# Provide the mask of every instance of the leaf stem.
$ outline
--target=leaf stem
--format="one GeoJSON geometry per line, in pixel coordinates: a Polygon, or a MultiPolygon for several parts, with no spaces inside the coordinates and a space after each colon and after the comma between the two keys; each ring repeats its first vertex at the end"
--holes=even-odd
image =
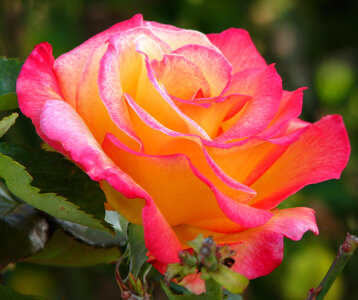
{"type": "Polygon", "coordinates": [[[339,248],[337,255],[327,273],[317,288],[312,288],[309,292],[308,296],[305,300],[319,300],[323,299],[334,282],[343,269],[346,264],[353,254],[355,250],[358,246],[358,237],[351,234],[347,233],[346,239],[343,243],[339,248]]]}

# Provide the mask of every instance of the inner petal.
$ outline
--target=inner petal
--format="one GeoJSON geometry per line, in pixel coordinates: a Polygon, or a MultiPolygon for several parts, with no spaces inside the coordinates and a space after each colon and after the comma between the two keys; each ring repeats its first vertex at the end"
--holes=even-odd
{"type": "Polygon", "coordinates": [[[151,65],[161,83],[162,83],[170,95],[182,99],[192,99],[201,89],[203,96],[208,97],[210,94],[210,87],[199,67],[193,62],[182,55],[172,54],[166,54],[161,61],[156,60],[152,61],[151,65]]]}
{"type": "Polygon", "coordinates": [[[213,97],[221,95],[226,87],[229,85],[231,77],[232,66],[220,52],[211,48],[199,45],[189,44],[175,50],[172,54],[177,54],[182,55],[196,64],[199,68],[204,76],[206,80],[209,84],[211,91],[210,97],[213,97]]]}

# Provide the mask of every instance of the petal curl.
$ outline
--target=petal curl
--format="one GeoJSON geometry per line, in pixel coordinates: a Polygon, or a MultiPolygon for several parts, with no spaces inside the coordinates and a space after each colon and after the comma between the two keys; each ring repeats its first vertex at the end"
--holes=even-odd
{"type": "Polygon", "coordinates": [[[330,115],[311,125],[307,126],[305,132],[301,135],[300,139],[290,145],[286,151],[274,163],[251,187],[255,189],[258,193],[252,204],[253,206],[265,209],[270,209],[275,207],[282,201],[292,194],[296,192],[306,185],[316,183],[334,178],[338,179],[342,171],[345,167],[348,161],[350,150],[349,140],[342,119],[339,115],[330,115]]]}
{"type": "MultiPolygon", "coordinates": [[[[313,210],[305,207],[298,207],[273,211],[274,215],[265,225],[257,228],[242,230],[238,233],[226,234],[221,234],[204,230],[193,226],[185,225],[173,227],[176,233],[183,244],[187,241],[193,240],[200,232],[207,236],[212,236],[217,244],[221,245],[228,244],[236,252],[234,257],[235,263],[231,269],[251,279],[266,275],[272,272],[275,268],[279,266],[283,258],[283,237],[287,237],[296,241],[302,238],[303,234],[309,230],[318,235],[318,231],[313,210]]],[[[189,277],[182,283],[193,292],[199,293],[204,291],[204,283],[197,274],[189,277]]],[[[151,262],[160,272],[164,273],[167,265],[155,260],[151,262]]]]}
{"type": "Polygon", "coordinates": [[[159,27],[158,23],[152,22],[145,22],[146,26],[150,28],[157,37],[164,41],[174,50],[175,50],[183,46],[191,44],[205,46],[213,49],[217,49],[209,40],[203,33],[196,31],[192,30],[178,29],[174,27],[166,25],[163,26],[162,23],[159,27]]]}
{"type": "Polygon", "coordinates": [[[252,96],[253,98],[240,112],[230,119],[224,122],[222,126],[224,133],[217,138],[216,139],[217,142],[224,142],[251,136],[256,135],[267,127],[276,114],[279,108],[282,95],[282,80],[272,65],[265,68],[259,69],[247,69],[234,75],[233,75],[230,87],[228,93],[239,93],[252,96]]]}
{"type": "Polygon", "coordinates": [[[24,64],[17,80],[16,91],[18,97],[19,107],[22,112],[28,117],[32,119],[33,123],[37,130],[39,129],[39,121],[42,108],[48,99],[54,99],[63,100],[63,96],[55,74],[53,70],[54,58],[52,54],[52,46],[45,42],[36,46],[27,59],[24,64]]]}
{"type": "Polygon", "coordinates": [[[50,44],[46,43],[42,43],[37,45],[25,62],[18,77],[16,85],[16,90],[20,109],[27,117],[31,118],[33,124],[39,136],[52,147],[62,153],[66,153],[60,144],[47,138],[40,128],[40,115],[44,105],[48,100],[53,99],[63,101],[63,95],[58,83],[56,76],[53,70],[54,58],[52,54],[52,48],[50,44]]]}
{"type": "Polygon", "coordinates": [[[72,50],[62,55],[56,59],[54,66],[55,73],[57,77],[66,100],[71,106],[75,107],[75,101],[77,84],[84,66],[87,60],[90,56],[94,48],[100,44],[105,42],[109,37],[118,32],[124,31],[134,27],[142,25],[143,21],[142,15],[138,14],[130,19],[117,24],[102,32],[92,37],[88,40],[72,50]]]}
{"type": "Polygon", "coordinates": [[[248,32],[242,29],[230,28],[218,34],[211,34],[207,35],[210,41],[219,48],[226,58],[229,60],[233,67],[233,72],[235,73],[247,68],[262,68],[267,66],[264,60],[257,50],[250,37],[248,32]]]}
{"type": "MultiPolygon", "coordinates": [[[[123,141],[131,148],[138,149],[141,145],[138,139],[133,139],[120,129],[117,126],[110,117],[107,110],[100,97],[97,81],[98,81],[98,74],[100,63],[100,61],[107,49],[108,44],[101,44],[93,50],[92,54],[87,61],[80,76],[77,88],[76,99],[76,110],[89,128],[91,132],[99,143],[101,144],[107,132],[111,132],[123,141]]],[[[132,136],[136,138],[134,132],[131,132],[132,136]]],[[[126,128],[130,128],[130,124],[127,124],[126,128]]],[[[124,114],[121,120],[125,120],[124,114]]]]}
{"type": "Polygon", "coordinates": [[[202,89],[204,95],[210,95],[210,87],[199,67],[193,62],[186,58],[185,56],[176,54],[166,54],[161,61],[153,61],[151,64],[160,81],[165,87],[169,94],[178,98],[185,99],[191,99],[199,89],[202,89]]]}
{"type": "Polygon", "coordinates": [[[181,47],[172,52],[176,54],[182,55],[187,58],[198,66],[204,76],[210,87],[211,93],[210,97],[213,97],[221,95],[226,87],[229,85],[231,77],[232,67],[225,57],[219,52],[215,50],[208,47],[197,45],[193,45],[189,44],[181,47]]]}

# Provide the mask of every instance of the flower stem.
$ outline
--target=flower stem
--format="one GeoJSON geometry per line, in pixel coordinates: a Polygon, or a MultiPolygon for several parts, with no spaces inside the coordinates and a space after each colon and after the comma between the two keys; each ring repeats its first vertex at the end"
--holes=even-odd
{"type": "Polygon", "coordinates": [[[309,292],[308,296],[305,300],[318,300],[323,299],[334,282],[343,269],[346,264],[353,254],[355,250],[358,246],[358,237],[351,234],[347,233],[346,239],[343,243],[339,248],[337,255],[327,273],[317,288],[312,288],[309,292]]]}

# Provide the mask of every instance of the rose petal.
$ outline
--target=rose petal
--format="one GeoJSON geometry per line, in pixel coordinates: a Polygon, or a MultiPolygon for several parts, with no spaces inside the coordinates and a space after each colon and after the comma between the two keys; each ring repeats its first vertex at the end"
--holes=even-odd
{"type": "Polygon", "coordinates": [[[199,68],[204,76],[210,87],[211,93],[211,97],[219,96],[230,83],[232,67],[225,57],[219,52],[213,49],[204,46],[187,44],[173,51],[173,54],[178,54],[184,56],[196,64],[199,68]]]}
{"type": "Polygon", "coordinates": [[[65,154],[65,151],[59,143],[49,140],[43,133],[40,127],[40,115],[43,107],[48,100],[55,99],[63,101],[63,97],[55,75],[53,69],[54,58],[52,54],[52,48],[50,44],[46,43],[42,43],[37,45],[25,62],[17,79],[16,90],[20,109],[27,117],[31,118],[38,135],[52,147],[65,154]]]}
{"type": "Polygon", "coordinates": [[[146,26],[150,27],[154,34],[159,38],[164,41],[174,50],[189,44],[205,46],[213,49],[217,49],[209,40],[203,33],[197,31],[181,29],[179,31],[171,26],[165,25],[158,26],[158,23],[152,22],[145,22],[146,26]]]}
{"type": "Polygon", "coordinates": [[[79,46],[57,58],[54,67],[55,73],[65,97],[66,101],[74,107],[75,107],[76,88],[83,68],[87,60],[90,56],[94,48],[100,44],[105,42],[109,37],[118,32],[124,31],[137,26],[141,26],[143,22],[143,17],[139,13],[130,19],[117,24],[106,30],[94,36],[79,46]]]}
{"type": "Polygon", "coordinates": [[[280,202],[306,185],[315,183],[334,178],[339,178],[341,173],[348,161],[350,149],[347,133],[341,117],[337,115],[332,115],[323,118],[319,121],[311,125],[307,126],[305,131],[297,141],[291,144],[285,152],[252,186],[258,193],[257,197],[253,201],[253,206],[267,209],[275,208],[280,202]]]}
{"type": "Polygon", "coordinates": [[[160,156],[149,155],[133,151],[127,148],[112,136],[108,135],[104,142],[103,147],[105,151],[123,171],[130,175],[132,178],[152,196],[157,205],[161,210],[169,224],[173,225],[180,224],[186,221],[194,220],[200,217],[222,215],[212,191],[193,173],[187,158],[182,155],[160,156]],[[201,206],[204,201],[206,203],[205,207],[201,206]],[[174,204],[176,209],[172,210],[174,204]],[[154,183],[153,178],[157,178],[154,183]],[[195,185],[195,189],[191,188],[195,185]]]}
{"type": "Polygon", "coordinates": [[[306,88],[300,88],[295,91],[291,92],[283,91],[282,97],[279,108],[277,113],[270,123],[265,131],[259,134],[261,136],[268,137],[272,137],[280,132],[285,126],[289,125],[290,121],[297,118],[301,114],[303,99],[303,90],[306,88]]]}
{"type": "Polygon", "coordinates": [[[271,218],[272,214],[266,211],[256,209],[232,199],[221,192],[202,174],[192,165],[188,157],[182,154],[166,155],[162,155],[158,156],[145,154],[133,151],[126,147],[112,136],[108,134],[108,138],[103,145],[105,151],[116,163],[123,170],[134,178],[139,185],[146,189],[153,198],[165,217],[172,226],[194,220],[200,220],[201,215],[205,218],[211,218],[223,216],[218,207],[233,221],[245,227],[256,227],[264,224],[271,218]],[[152,178],[157,178],[159,184],[154,184],[152,178]],[[174,212],[172,208],[175,203],[176,208],[174,212]],[[200,204],[205,203],[205,208],[200,204]],[[197,187],[192,190],[192,186],[197,187]],[[184,209],[190,207],[190,210],[184,209]]]}
{"type": "Polygon", "coordinates": [[[205,95],[210,95],[210,87],[199,67],[193,62],[182,55],[172,54],[166,54],[161,61],[153,61],[151,64],[159,80],[165,87],[169,94],[178,98],[185,99],[191,99],[199,89],[202,89],[205,95]]]}
{"type": "Polygon", "coordinates": [[[179,106],[182,111],[204,129],[209,136],[214,139],[218,136],[219,132],[221,126],[223,121],[229,116],[238,113],[247,102],[251,101],[252,97],[244,95],[230,95],[225,100],[221,102],[213,103],[208,107],[200,107],[190,104],[184,104],[184,103],[179,106]]]}
{"type": "Polygon", "coordinates": [[[220,49],[220,50],[233,66],[233,72],[235,73],[247,68],[262,68],[266,67],[266,63],[262,57],[258,52],[249,35],[247,31],[242,29],[231,28],[222,32],[218,34],[211,34],[207,35],[210,41],[220,49]]]}
{"type": "Polygon", "coordinates": [[[273,66],[269,66],[262,69],[247,69],[239,73],[233,75],[230,87],[228,93],[239,93],[252,96],[253,98],[242,111],[232,118],[223,123],[222,127],[225,132],[216,139],[217,142],[223,142],[250,136],[255,135],[267,127],[276,114],[279,108],[282,95],[282,84],[281,79],[273,66]]]}
{"type": "Polygon", "coordinates": [[[43,106],[48,99],[54,99],[63,100],[62,93],[53,70],[54,58],[52,54],[52,48],[50,44],[46,43],[42,43],[37,45],[25,62],[18,77],[17,82],[16,91],[20,109],[27,117],[31,118],[36,128],[39,129],[39,124],[40,114],[43,106]]]}
{"type": "Polygon", "coordinates": [[[134,100],[129,95],[125,95],[128,103],[135,113],[132,117],[133,122],[136,126],[137,132],[141,132],[141,139],[146,146],[146,153],[159,153],[162,155],[169,155],[179,153],[185,154],[189,156],[194,165],[210,179],[219,189],[237,200],[244,202],[248,202],[251,197],[255,195],[255,191],[236,181],[223,172],[203,147],[198,137],[191,135],[187,135],[170,130],[161,124],[136,104],[134,100]],[[156,140],[156,143],[151,143],[152,140],[156,140]]]}
{"type": "MultiPolygon", "coordinates": [[[[136,149],[140,148],[140,143],[130,137],[117,127],[115,123],[111,119],[104,104],[103,103],[100,97],[98,87],[97,80],[100,63],[101,58],[107,49],[107,44],[101,44],[95,48],[85,64],[78,83],[76,101],[76,110],[89,128],[91,132],[99,143],[102,143],[104,137],[107,132],[111,132],[119,138],[130,147],[136,149]]],[[[134,131],[132,133],[133,137],[135,137],[134,131]]],[[[130,124],[126,126],[130,128],[130,124]]]]}

